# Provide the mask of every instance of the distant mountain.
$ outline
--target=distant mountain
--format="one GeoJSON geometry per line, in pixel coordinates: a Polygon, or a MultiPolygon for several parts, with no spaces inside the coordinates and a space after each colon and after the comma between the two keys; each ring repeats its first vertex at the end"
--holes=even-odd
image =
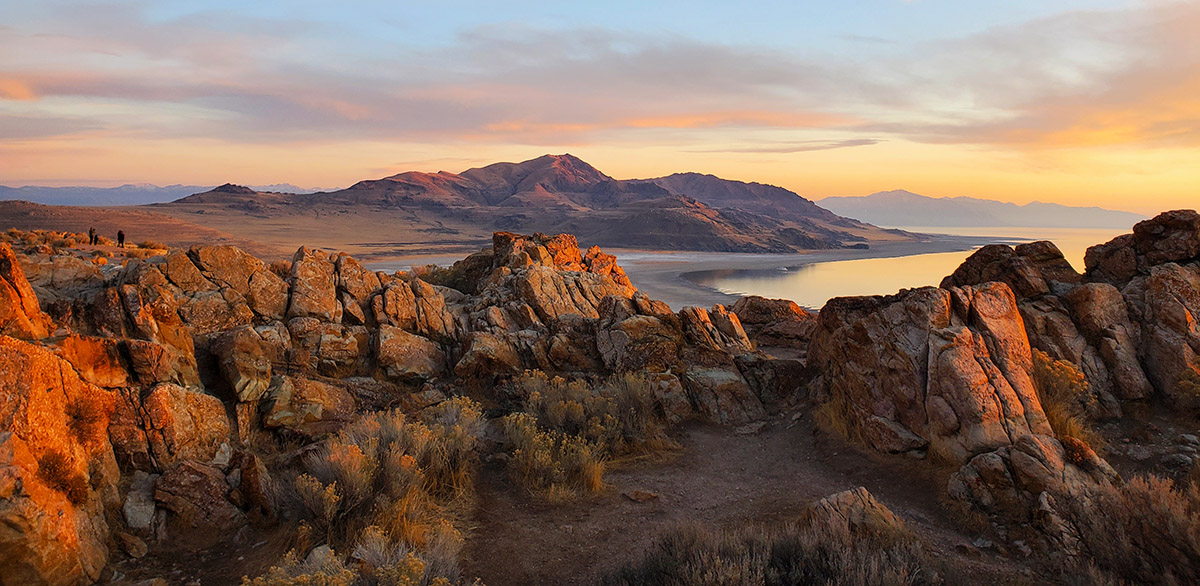
{"type": "Polygon", "coordinates": [[[1128,228],[1147,217],[1135,213],[1092,207],[1076,207],[1050,203],[1034,202],[1022,205],[1005,202],[967,197],[939,198],[928,197],[901,190],[877,192],[868,196],[830,197],[819,200],[820,205],[835,213],[882,226],[980,227],[1061,227],[1100,228],[1128,228]]]}
{"type": "Polygon", "coordinates": [[[387,218],[394,223],[397,213],[403,223],[443,239],[453,237],[480,239],[494,230],[575,234],[580,240],[610,247],[756,252],[791,252],[803,249],[841,248],[875,238],[910,237],[839,216],[785,189],[760,184],[731,181],[692,173],[647,180],[616,180],[571,154],[547,155],[519,163],[498,163],[457,173],[406,172],[376,180],[361,181],[344,190],[306,194],[265,193],[231,184],[156,206],[206,221],[220,210],[241,214],[245,221],[299,214],[387,218]]]}
{"type": "MultiPolygon", "coordinates": [[[[14,187],[0,186],[0,201],[9,200],[23,200],[50,205],[89,206],[110,206],[141,205],[172,201],[188,195],[212,189],[211,186],[182,185],[158,186],[150,184],[128,184],[117,187],[107,188],[81,186],[67,187],[50,187],[34,186],[14,187]]],[[[311,193],[319,190],[302,188],[291,184],[272,184],[253,188],[265,192],[311,193]]]]}

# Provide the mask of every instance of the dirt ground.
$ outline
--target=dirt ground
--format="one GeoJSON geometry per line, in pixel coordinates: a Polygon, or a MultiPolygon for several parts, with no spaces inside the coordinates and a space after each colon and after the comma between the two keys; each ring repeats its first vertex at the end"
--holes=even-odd
{"type": "Polygon", "coordinates": [[[945,490],[934,473],[921,477],[922,466],[901,457],[884,458],[865,455],[839,439],[815,430],[810,414],[793,421],[786,415],[771,419],[768,427],[758,435],[737,435],[731,428],[697,423],[680,430],[681,453],[666,462],[637,462],[605,475],[612,488],[602,494],[563,504],[547,503],[527,495],[507,481],[501,463],[488,464],[478,485],[480,493],[476,524],[467,537],[463,576],[480,577],[489,586],[593,584],[616,569],[639,560],[659,534],[686,522],[729,527],[750,523],[784,522],[795,519],[811,502],[837,492],[862,486],[906,521],[927,545],[933,558],[949,566],[948,583],[1014,583],[1033,577],[1021,562],[988,550],[973,555],[957,550],[979,536],[959,530],[937,498],[945,490]],[[656,492],[659,497],[641,504],[622,495],[635,490],[656,492]]]}

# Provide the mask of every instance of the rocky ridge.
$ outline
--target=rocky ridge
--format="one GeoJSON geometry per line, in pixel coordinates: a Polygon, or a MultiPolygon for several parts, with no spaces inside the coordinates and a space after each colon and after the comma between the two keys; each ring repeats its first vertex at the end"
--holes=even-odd
{"type": "Polygon", "coordinates": [[[674,421],[695,416],[734,424],[762,417],[765,403],[796,394],[798,363],[782,365],[756,354],[736,315],[723,307],[686,309],[678,313],[636,291],[612,256],[595,247],[581,252],[574,237],[496,233],[492,247],[442,270],[419,275],[371,272],[349,256],[301,247],[290,262],[271,266],[232,246],[201,246],[101,270],[47,255],[19,255],[0,243],[4,328],[0,337],[3,439],[0,520],[0,573],[32,583],[73,584],[99,580],[113,551],[145,551],[145,546],[199,534],[234,535],[254,517],[271,515],[270,473],[245,446],[256,434],[275,433],[310,441],[339,428],[364,410],[390,408],[419,409],[470,388],[486,397],[497,383],[531,368],[576,377],[603,377],[619,371],[651,375],[659,408],[674,421]]]}
{"type": "Polygon", "coordinates": [[[1056,438],[1048,425],[1032,381],[1032,350],[1039,350],[1076,367],[1087,379],[1089,395],[1081,403],[1098,419],[1119,417],[1129,405],[1186,400],[1200,378],[1200,331],[1195,326],[1200,306],[1200,215],[1191,210],[1168,212],[1135,225],[1133,233],[1088,249],[1085,274],[1075,272],[1051,242],[1036,242],[1013,247],[996,245],[980,248],[938,286],[909,290],[890,296],[833,299],[821,310],[808,349],[808,367],[816,376],[809,390],[868,447],[883,452],[935,457],[935,461],[960,468],[950,479],[947,493],[977,509],[1019,523],[1036,522],[1051,538],[1056,530],[1055,498],[1083,498],[1096,487],[1122,482],[1111,466],[1075,437],[1056,438]]]}

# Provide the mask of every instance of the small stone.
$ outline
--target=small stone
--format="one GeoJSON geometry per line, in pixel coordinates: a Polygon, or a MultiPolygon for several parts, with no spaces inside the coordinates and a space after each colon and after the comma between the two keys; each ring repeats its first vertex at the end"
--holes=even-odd
{"type": "Polygon", "coordinates": [[[1031,548],[1022,540],[1016,540],[1011,543],[1022,555],[1026,557],[1030,556],[1033,552],[1031,548]]]}
{"type": "Polygon", "coordinates": [[[740,426],[734,429],[734,433],[737,435],[749,436],[750,435],[759,435],[768,425],[768,423],[764,421],[757,421],[740,426]]]}
{"type": "Polygon", "coordinates": [[[1195,446],[1200,446],[1200,437],[1192,434],[1181,434],[1178,439],[1179,443],[1184,444],[1195,446]]]}
{"type": "Polygon", "coordinates": [[[117,541],[123,550],[129,555],[134,558],[140,558],[145,556],[148,552],[148,548],[144,541],[136,536],[123,532],[116,532],[115,535],[117,541]]]}
{"type": "Polygon", "coordinates": [[[134,472],[127,495],[123,504],[122,511],[127,526],[136,531],[146,531],[150,529],[155,513],[154,487],[159,477],[157,474],[149,474],[140,470],[134,472]]]}
{"type": "Polygon", "coordinates": [[[1132,459],[1139,462],[1145,461],[1151,457],[1152,453],[1147,447],[1139,445],[1132,445],[1127,451],[1127,455],[1132,459]]]}
{"type": "Polygon", "coordinates": [[[624,496],[632,501],[642,503],[656,499],[660,496],[654,492],[638,489],[623,493],[624,496]]]}
{"type": "Polygon", "coordinates": [[[1161,460],[1161,464],[1165,467],[1170,468],[1183,468],[1191,465],[1192,461],[1188,455],[1184,454],[1172,454],[1164,456],[1161,460]]]}
{"type": "Polygon", "coordinates": [[[955,551],[960,554],[972,557],[980,557],[981,553],[979,549],[972,545],[963,543],[955,545],[955,551]]]}
{"type": "Polygon", "coordinates": [[[225,442],[220,445],[210,464],[215,467],[224,469],[229,465],[233,452],[233,451],[229,443],[225,442]]]}
{"type": "Polygon", "coordinates": [[[986,549],[991,548],[994,544],[989,540],[981,537],[973,540],[972,545],[981,549],[986,549]]]}
{"type": "Polygon", "coordinates": [[[798,411],[791,416],[791,421],[796,422],[802,419],[803,415],[804,415],[803,412],[798,411]]]}

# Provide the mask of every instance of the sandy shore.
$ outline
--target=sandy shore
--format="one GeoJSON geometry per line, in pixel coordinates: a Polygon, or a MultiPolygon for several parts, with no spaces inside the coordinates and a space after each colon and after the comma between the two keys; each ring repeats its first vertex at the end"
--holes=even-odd
{"type": "MultiPolygon", "coordinates": [[[[700,284],[688,278],[688,274],[717,270],[758,270],[785,267],[792,268],[813,263],[870,258],[888,258],[922,254],[968,250],[996,239],[937,235],[926,241],[916,242],[875,242],[866,250],[845,249],[816,251],[792,254],[717,253],[697,252],[667,252],[626,249],[605,249],[615,255],[634,285],[654,299],[662,300],[675,309],[691,305],[707,306],[733,303],[737,297],[700,284]]],[[[467,255],[425,255],[365,264],[369,269],[386,271],[407,270],[416,265],[434,264],[449,265],[467,255]]]]}

